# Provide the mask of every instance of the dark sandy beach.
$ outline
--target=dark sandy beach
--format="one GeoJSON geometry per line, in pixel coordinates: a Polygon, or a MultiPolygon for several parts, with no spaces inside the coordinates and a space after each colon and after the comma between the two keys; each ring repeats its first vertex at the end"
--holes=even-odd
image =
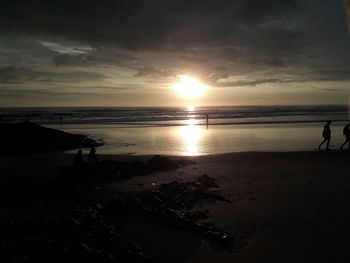
{"type": "MultiPolygon", "coordinates": [[[[131,176],[122,180],[110,178],[96,184],[97,191],[91,183],[84,188],[85,180],[72,183],[79,191],[75,191],[73,195],[52,194],[42,193],[39,185],[56,183],[59,176],[63,176],[62,167],[70,165],[73,157],[69,154],[57,153],[11,157],[0,157],[0,170],[2,185],[1,225],[13,224],[18,226],[37,217],[39,213],[45,213],[44,217],[49,217],[67,209],[69,203],[81,206],[105,207],[110,200],[117,200],[121,196],[132,196],[144,192],[151,193],[161,186],[177,180],[178,184],[192,182],[205,174],[213,178],[217,186],[214,191],[221,198],[198,198],[190,211],[204,213],[205,217],[194,220],[198,224],[213,225],[215,229],[229,233],[235,238],[235,246],[227,246],[188,227],[182,227],[151,215],[141,216],[131,213],[123,214],[122,210],[117,211],[120,229],[117,230],[120,239],[127,243],[137,243],[141,248],[142,253],[148,254],[153,261],[137,261],[141,262],[345,262],[349,257],[348,253],[350,228],[348,223],[350,219],[350,169],[348,152],[291,152],[287,153],[248,152],[196,157],[169,157],[173,160],[188,160],[195,161],[179,168],[152,172],[143,176],[131,176]],[[11,189],[4,189],[4,185],[11,185],[11,189]]],[[[101,161],[105,160],[128,161],[148,161],[151,156],[100,156],[101,161]]],[[[2,240],[2,252],[6,254],[9,247],[13,254],[20,254],[21,246],[9,245],[16,241],[2,240]]],[[[78,238],[84,249],[89,251],[93,249],[78,238]]],[[[22,233],[17,233],[18,239],[22,233]]],[[[110,260],[116,260],[112,255],[110,260]]],[[[19,259],[13,262],[23,262],[19,259]]]]}

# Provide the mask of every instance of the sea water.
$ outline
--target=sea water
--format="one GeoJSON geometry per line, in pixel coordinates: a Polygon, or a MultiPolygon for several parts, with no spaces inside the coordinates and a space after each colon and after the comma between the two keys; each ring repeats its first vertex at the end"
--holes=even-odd
{"type": "Polygon", "coordinates": [[[127,108],[115,107],[97,107],[91,108],[83,107],[49,108],[0,108],[0,114],[2,121],[10,121],[29,120],[47,127],[60,129],[68,132],[84,134],[98,140],[103,141],[105,145],[99,148],[98,152],[102,154],[132,154],[203,155],[232,152],[253,151],[309,151],[316,150],[318,145],[321,141],[324,122],[329,119],[333,121],[331,147],[337,150],[343,141],[342,128],[348,119],[348,107],[343,105],[335,106],[251,106],[211,107],[184,108],[164,107],[131,107],[127,108]]]}

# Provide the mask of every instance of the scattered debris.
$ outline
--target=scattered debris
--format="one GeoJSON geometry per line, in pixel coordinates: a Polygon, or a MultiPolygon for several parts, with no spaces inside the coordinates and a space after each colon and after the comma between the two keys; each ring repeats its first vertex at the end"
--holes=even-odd
{"type": "Polygon", "coordinates": [[[213,177],[207,175],[203,175],[192,182],[186,183],[173,182],[168,184],[162,184],[156,190],[130,195],[123,198],[117,198],[110,202],[111,210],[115,210],[134,213],[136,212],[157,219],[158,223],[169,224],[177,228],[193,231],[222,245],[235,246],[236,235],[225,231],[220,230],[210,224],[199,223],[198,221],[208,218],[207,212],[192,211],[195,205],[199,200],[207,199],[216,200],[231,203],[231,201],[226,199],[217,193],[214,188],[219,188],[213,177]]]}
{"type": "Polygon", "coordinates": [[[25,219],[6,220],[0,221],[0,262],[7,262],[60,262],[76,260],[86,262],[131,262],[150,263],[155,261],[149,256],[141,244],[137,244],[132,241],[126,243],[120,233],[124,219],[131,215],[137,215],[141,220],[150,218],[160,224],[165,224],[175,228],[191,231],[228,249],[241,249],[249,243],[247,236],[234,234],[220,229],[209,223],[203,223],[203,220],[208,219],[208,212],[195,210],[197,203],[202,200],[212,200],[231,203],[218,192],[219,187],[214,178],[205,174],[190,182],[182,183],[176,181],[167,184],[151,183],[154,187],[152,191],[132,193],[117,197],[108,195],[107,184],[95,183],[102,179],[125,179],[134,176],[141,176],[154,171],[162,171],[193,163],[181,160],[172,160],[166,157],[156,156],[146,162],[130,162],[104,161],[93,165],[89,164],[83,167],[66,167],[62,169],[56,181],[41,183],[24,178],[18,185],[18,179],[2,178],[1,190],[3,197],[1,204],[5,207],[16,208],[25,204],[32,215],[26,214],[25,219]],[[15,197],[19,190],[26,199],[15,197]]]}
{"type": "Polygon", "coordinates": [[[1,243],[0,250],[0,258],[1,262],[6,262],[10,259],[14,262],[69,262],[76,260],[86,262],[116,262],[116,258],[120,262],[137,262],[148,263],[154,261],[144,250],[141,245],[131,244],[123,245],[119,232],[115,227],[119,225],[111,222],[105,217],[101,211],[90,206],[85,208],[77,207],[65,209],[61,214],[55,216],[43,217],[37,217],[27,221],[9,222],[11,223],[0,222],[1,243]]]}

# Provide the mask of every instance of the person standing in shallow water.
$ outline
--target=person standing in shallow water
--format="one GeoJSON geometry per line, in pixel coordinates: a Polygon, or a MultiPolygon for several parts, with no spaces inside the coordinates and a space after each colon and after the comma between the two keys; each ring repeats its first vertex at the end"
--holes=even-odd
{"type": "Polygon", "coordinates": [[[343,129],[343,133],[345,137],[345,142],[341,145],[340,150],[343,150],[343,148],[348,142],[349,150],[350,151],[350,126],[349,127],[350,122],[349,120],[348,124],[345,125],[343,129]]]}
{"type": "Polygon", "coordinates": [[[329,119],[326,124],[325,123],[322,135],[324,139],[320,144],[318,147],[319,151],[320,150],[322,145],[326,142],[327,142],[326,149],[327,150],[329,150],[329,145],[331,138],[331,130],[330,128],[331,122],[329,119]]]}

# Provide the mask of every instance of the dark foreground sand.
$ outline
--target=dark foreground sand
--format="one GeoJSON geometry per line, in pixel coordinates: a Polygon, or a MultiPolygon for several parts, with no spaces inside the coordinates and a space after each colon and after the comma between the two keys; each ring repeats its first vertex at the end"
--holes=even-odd
{"type": "MultiPolygon", "coordinates": [[[[127,222],[120,231],[123,238],[141,244],[146,252],[154,258],[156,262],[348,262],[350,258],[349,250],[350,246],[350,155],[346,152],[307,152],[273,153],[248,152],[196,157],[170,157],[174,159],[189,159],[195,161],[195,164],[167,171],[153,173],[145,176],[138,176],[125,180],[106,183],[102,194],[91,198],[97,199],[124,193],[128,194],[157,189],[160,185],[174,181],[189,182],[204,174],[211,176],[215,179],[219,187],[217,191],[232,203],[210,200],[198,202],[193,210],[207,213],[208,218],[201,221],[205,223],[211,223],[218,228],[243,237],[245,241],[244,246],[237,248],[223,248],[189,230],[179,230],[165,223],[160,224],[137,217],[127,218],[127,222]]],[[[45,154],[32,156],[4,157],[0,158],[0,174],[3,182],[7,178],[17,178],[20,185],[25,177],[35,178],[38,182],[50,181],[56,174],[59,167],[70,164],[73,156],[67,154],[45,154]]],[[[5,200],[1,201],[1,221],[22,219],[37,212],[31,210],[21,193],[15,190],[7,197],[10,204],[5,200]],[[15,195],[18,200],[12,205],[11,200],[15,195]]],[[[128,160],[146,160],[150,158],[146,156],[101,156],[101,159],[128,160]]]]}

